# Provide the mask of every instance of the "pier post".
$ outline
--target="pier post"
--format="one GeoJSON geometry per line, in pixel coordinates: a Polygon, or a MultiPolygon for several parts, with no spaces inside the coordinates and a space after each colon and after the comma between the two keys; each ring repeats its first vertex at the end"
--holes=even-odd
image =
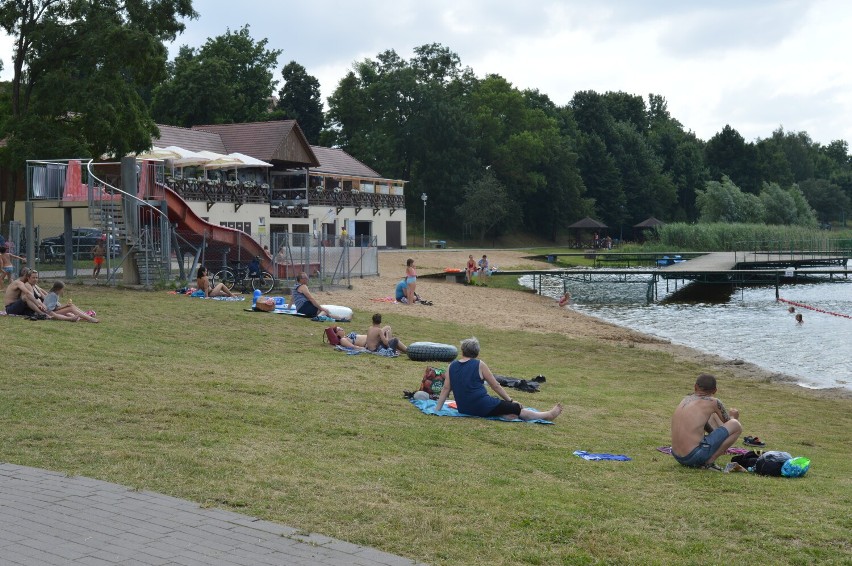
{"type": "Polygon", "coordinates": [[[780,277],[778,272],[776,270],[775,279],[775,292],[776,299],[777,301],[780,297],[779,290],[779,281],[780,277]]]}

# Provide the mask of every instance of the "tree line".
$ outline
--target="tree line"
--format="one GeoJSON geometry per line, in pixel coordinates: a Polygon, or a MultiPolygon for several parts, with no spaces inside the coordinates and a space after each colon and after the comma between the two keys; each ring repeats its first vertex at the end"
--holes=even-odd
{"type": "MultiPolygon", "coordinates": [[[[0,162],[11,170],[22,169],[25,159],[93,155],[119,156],[147,149],[159,123],[182,126],[296,118],[311,143],[339,147],[387,177],[406,180],[406,202],[416,222],[422,192],[428,194],[431,225],[454,237],[469,233],[481,239],[520,229],[556,240],[572,222],[590,215],[612,227],[631,226],[652,215],[667,222],[754,222],[807,225],[845,221],[852,196],[852,165],[846,140],[817,144],[804,132],[789,132],[780,127],[767,137],[748,142],[730,124],[705,142],[671,115],[663,95],[577,91],[566,105],[558,105],[538,89],[518,89],[497,73],[479,77],[448,47],[438,44],[419,45],[407,61],[391,49],[354,64],[329,95],[324,111],[318,80],[296,61],[290,61],[275,78],[281,50],[269,49],[267,39],[254,40],[248,26],[209,39],[199,48],[183,46],[170,62],[164,45],[183,30],[182,18],[196,17],[190,0],[41,0],[4,3],[0,10],[0,27],[15,38],[12,82],[0,85],[0,162]]],[[[8,180],[0,180],[6,199],[3,222],[10,220],[15,202],[8,180]]]]}

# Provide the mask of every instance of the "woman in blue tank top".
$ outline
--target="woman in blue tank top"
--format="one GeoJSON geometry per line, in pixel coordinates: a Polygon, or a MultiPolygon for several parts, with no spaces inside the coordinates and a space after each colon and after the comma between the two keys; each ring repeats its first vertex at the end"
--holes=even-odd
{"type": "Polygon", "coordinates": [[[524,408],[513,400],[496,380],[486,364],[477,359],[480,351],[480,345],[477,338],[473,337],[461,341],[462,358],[451,363],[446,374],[443,387],[437,401],[436,410],[440,411],[452,391],[459,412],[464,414],[485,417],[503,416],[510,419],[519,418],[526,420],[540,419],[553,420],[563,411],[561,403],[557,403],[549,412],[539,412],[524,408]],[[499,398],[489,396],[484,385],[486,381],[499,398]]]}

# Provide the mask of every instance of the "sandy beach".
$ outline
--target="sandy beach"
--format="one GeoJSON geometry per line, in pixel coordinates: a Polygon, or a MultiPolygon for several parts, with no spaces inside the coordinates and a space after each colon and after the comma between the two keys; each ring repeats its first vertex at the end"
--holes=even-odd
{"type": "Polygon", "coordinates": [[[529,332],[557,332],[571,337],[604,340],[620,343],[627,347],[648,348],[668,352],[678,360],[687,360],[698,363],[705,371],[719,375],[730,375],[738,378],[778,382],[799,391],[819,396],[852,398],[852,391],[845,389],[810,390],[794,385],[795,378],[767,370],[752,364],[724,358],[675,344],[578,313],[569,307],[560,308],[555,300],[535,294],[490,287],[469,286],[428,278],[418,279],[417,291],[420,296],[433,302],[433,306],[392,304],[373,300],[392,295],[396,284],[404,274],[406,258],[413,257],[419,275],[441,272],[446,268],[462,268],[471,252],[477,260],[485,252],[491,264],[502,269],[548,269],[550,264],[526,258],[529,252],[510,250],[442,250],[428,251],[401,250],[379,252],[380,276],[352,280],[353,290],[313,291],[321,303],[344,304],[355,309],[391,314],[402,314],[436,320],[474,320],[487,327],[498,329],[522,329],[529,332]],[[523,308],[518,308],[518,302],[523,302],[523,308]]]}

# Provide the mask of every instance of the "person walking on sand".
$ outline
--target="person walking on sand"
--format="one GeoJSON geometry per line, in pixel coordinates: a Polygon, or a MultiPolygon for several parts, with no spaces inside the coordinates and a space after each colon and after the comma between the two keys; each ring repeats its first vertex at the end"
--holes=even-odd
{"type": "Polygon", "coordinates": [[[708,374],[700,374],[696,380],[693,393],[684,397],[674,412],[671,423],[672,455],[681,464],[685,466],[722,471],[715,463],[716,459],[735,443],[742,431],[738,411],[734,409],[727,410],[721,400],[713,396],[717,390],[716,378],[708,374]]]}
{"type": "Polygon", "coordinates": [[[505,417],[509,419],[536,420],[534,419],[553,420],[563,412],[562,403],[557,403],[550,411],[542,412],[524,408],[510,397],[496,379],[486,364],[477,359],[480,352],[480,345],[477,338],[472,337],[461,341],[462,358],[452,362],[446,372],[443,386],[436,404],[436,412],[441,410],[449,395],[452,391],[459,412],[464,414],[483,417],[505,417]],[[483,383],[488,384],[494,392],[498,394],[500,398],[489,396],[483,383]]]}
{"type": "Polygon", "coordinates": [[[93,258],[94,265],[93,272],[93,278],[97,281],[104,261],[105,253],[105,247],[102,241],[106,238],[105,234],[93,247],[91,251],[93,258]]]}

